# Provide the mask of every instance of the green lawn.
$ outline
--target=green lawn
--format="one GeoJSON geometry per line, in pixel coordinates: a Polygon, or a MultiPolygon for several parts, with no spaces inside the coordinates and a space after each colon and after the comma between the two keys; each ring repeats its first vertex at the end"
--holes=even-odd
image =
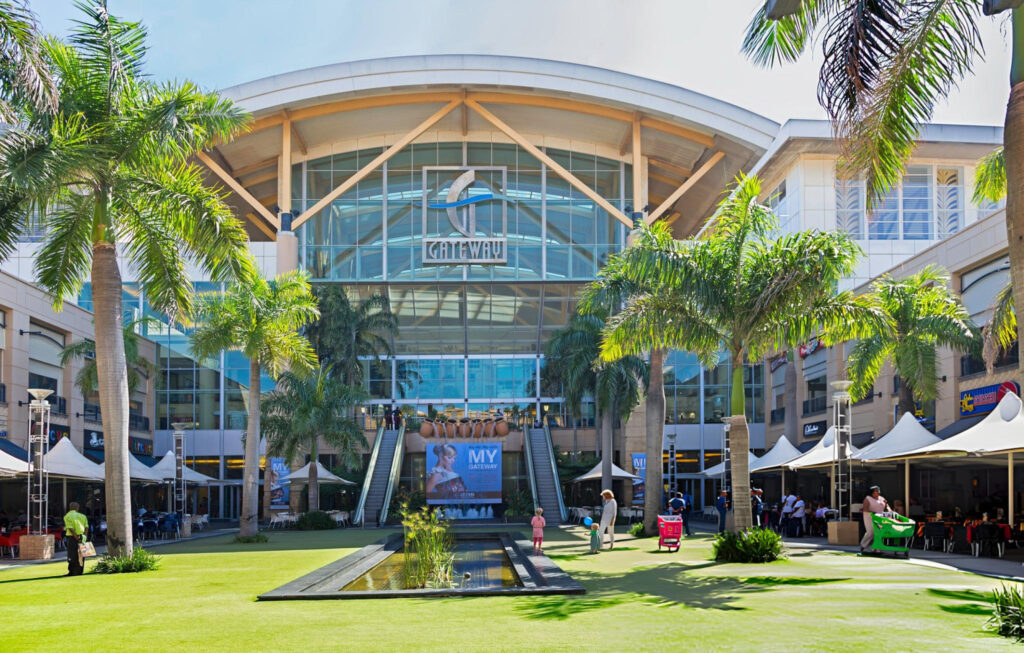
{"type": "Polygon", "coordinates": [[[767,565],[727,565],[710,562],[710,536],[689,539],[678,554],[657,553],[655,539],[619,538],[620,548],[588,556],[584,530],[558,531],[549,528],[547,552],[588,588],[583,596],[256,602],[255,596],[315,569],[381,536],[379,531],[340,530],[314,533],[272,532],[270,542],[260,545],[234,545],[227,536],[155,548],[162,559],[160,570],[136,575],[63,577],[64,564],[50,564],[0,572],[0,651],[73,651],[177,650],[192,651],[311,650],[572,650],[710,650],[953,651],[1010,648],[1014,643],[986,632],[984,594],[999,581],[905,562],[830,552],[793,552],[787,560],[767,565]]]}

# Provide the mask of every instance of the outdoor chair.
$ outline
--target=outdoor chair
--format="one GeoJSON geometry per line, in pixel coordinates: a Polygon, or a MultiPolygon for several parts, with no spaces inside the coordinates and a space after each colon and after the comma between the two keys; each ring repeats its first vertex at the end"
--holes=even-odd
{"type": "Polygon", "coordinates": [[[924,550],[929,550],[936,545],[940,546],[943,552],[947,552],[950,547],[951,541],[949,540],[947,528],[945,524],[941,522],[926,522],[923,526],[923,540],[924,550]]]}
{"type": "Polygon", "coordinates": [[[718,521],[718,513],[716,508],[712,506],[705,506],[703,509],[702,516],[705,520],[712,521],[718,521]]]}
{"type": "Polygon", "coordinates": [[[158,523],[158,532],[161,538],[168,537],[179,537],[180,535],[176,519],[170,518],[163,518],[158,523]]]}
{"type": "Polygon", "coordinates": [[[269,528],[280,527],[286,524],[287,522],[282,513],[272,513],[270,519],[269,528]]]}
{"type": "Polygon", "coordinates": [[[158,529],[158,525],[156,521],[147,520],[142,522],[142,525],[140,529],[140,539],[144,540],[147,539],[156,539],[159,533],[158,529]]]}
{"type": "Polygon", "coordinates": [[[977,525],[974,529],[972,541],[975,556],[991,555],[994,550],[999,558],[1003,556],[1005,544],[1001,530],[995,523],[989,522],[984,522],[977,525]]]}
{"type": "Polygon", "coordinates": [[[9,536],[4,536],[0,535],[0,557],[3,557],[5,549],[9,550],[13,559],[14,556],[11,541],[9,536]]]}
{"type": "Polygon", "coordinates": [[[968,528],[963,525],[954,525],[952,534],[947,551],[949,553],[973,553],[971,545],[967,538],[968,528]]]}

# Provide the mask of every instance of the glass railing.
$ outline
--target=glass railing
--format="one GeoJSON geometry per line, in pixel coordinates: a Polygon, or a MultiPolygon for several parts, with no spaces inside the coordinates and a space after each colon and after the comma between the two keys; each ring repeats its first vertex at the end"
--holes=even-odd
{"type": "Polygon", "coordinates": [[[803,403],[803,416],[813,415],[826,412],[827,406],[827,396],[821,396],[806,400],[803,403]]]}
{"type": "Polygon", "coordinates": [[[783,423],[785,420],[785,407],[773,409],[770,412],[770,424],[776,424],[783,423]]]}

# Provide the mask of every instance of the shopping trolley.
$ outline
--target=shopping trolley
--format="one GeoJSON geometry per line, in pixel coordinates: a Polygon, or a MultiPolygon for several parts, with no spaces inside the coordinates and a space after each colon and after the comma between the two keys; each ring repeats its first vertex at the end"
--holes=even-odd
{"type": "Polygon", "coordinates": [[[672,552],[676,551],[680,548],[682,535],[683,524],[681,516],[675,515],[658,515],[659,540],[658,544],[659,552],[663,545],[672,552]]]}

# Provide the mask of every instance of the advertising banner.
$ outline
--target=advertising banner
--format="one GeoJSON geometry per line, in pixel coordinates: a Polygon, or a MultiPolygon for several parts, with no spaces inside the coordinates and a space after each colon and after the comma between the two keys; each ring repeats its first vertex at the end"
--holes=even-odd
{"type": "Polygon", "coordinates": [[[1001,384],[991,385],[961,392],[960,397],[960,416],[972,416],[991,412],[1006,393],[1012,392],[1020,396],[1020,386],[1014,381],[1008,381],[1001,384]]]}
{"type": "Polygon", "coordinates": [[[489,443],[440,443],[426,448],[426,498],[428,504],[484,504],[501,502],[502,476],[502,446],[500,442],[489,443]]]}
{"type": "Polygon", "coordinates": [[[269,481],[271,484],[271,509],[288,509],[290,506],[290,488],[286,480],[283,484],[280,479],[290,473],[290,469],[284,457],[273,457],[269,459],[270,466],[269,481]]]}
{"type": "Polygon", "coordinates": [[[634,481],[632,486],[633,494],[632,504],[643,504],[645,500],[645,483],[646,461],[646,453],[633,453],[631,456],[635,475],[640,476],[642,480],[634,481]]]}

